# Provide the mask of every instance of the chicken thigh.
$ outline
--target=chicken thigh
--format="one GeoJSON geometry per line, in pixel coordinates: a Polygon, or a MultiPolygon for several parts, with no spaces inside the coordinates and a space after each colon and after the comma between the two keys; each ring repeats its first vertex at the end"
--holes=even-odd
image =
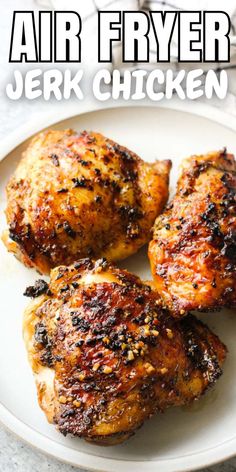
{"type": "Polygon", "coordinates": [[[149,246],[149,256],[154,280],[158,292],[174,315],[181,316],[190,310],[196,310],[211,311],[225,306],[232,307],[236,306],[236,162],[233,155],[227,154],[225,150],[204,155],[194,156],[184,161],[182,173],[178,182],[177,193],[162,215],[155,221],[153,238],[149,246]]]}
{"type": "Polygon", "coordinates": [[[168,184],[171,161],[157,161],[152,164],[142,161],[137,155],[100,134],[84,132],[80,133],[71,130],[59,131],[50,130],[37,135],[30,144],[7,187],[7,206],[6,213],[9,231],[5,232],[3,238],[8,249],[13,252],[27,265],[35,268],[42,273],[48,273],[51,268],[61,264],[68,264],[79,258],[90,256],[99,257],[103,256],[111,260],[122,259],[134,253],[151,238],[150,231],[157,215],[161,212],[168,198],[168,184]]]}
{"type": "Polygon", "coordinates": [[[191,315],[178,322],[165,311],[157,294],[148,286],[143,284],[139,278],[123,270],[118,269],[103,259],[94,262],[89,259],[79,261],[68,267],[62,266],[52,270],[50,284],[40,280],[32,287],[28,287],[24,294],[35,298],[25,312],[24,323],[24,336],[29,358],[36,380],[39,404],[44,411],[49,422],[56,424],[59,431],[65,435],[70,433],[102,445],[110,445],[122,442],[133,434],[147,418],[157,411],[162,411],[170,406],[187,404],[200,397],[219,377],[227,349],[208,328],[191,315]]]}

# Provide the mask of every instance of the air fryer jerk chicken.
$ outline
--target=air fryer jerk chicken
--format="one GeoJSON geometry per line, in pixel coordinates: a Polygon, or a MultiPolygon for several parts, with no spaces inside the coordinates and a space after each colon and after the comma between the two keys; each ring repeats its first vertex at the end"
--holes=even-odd
{"type": "Polygon", "coordinates": [[[61,264],[68,264],[81,257],[93,256],[98,257],[104,256],[110,260],[122,259],[134,253],[150,239],[150,230],[156,217],[160,213],[168,198],[168,184],[171,161],[157,161],[152,164],[143,162],[136,154],[97,133],[77,132],[70,130],[64,131],[47,131],[36,136],[28,147],[14,175],[7,186],[7,197],[8,201],[6,213],[9,230],[3,238],[9,250],[15,253],[26,265],[35,267],[40,273],[47,273],[51,268],[61,264]]]}
{"type": "Polygon", "coordinates": [[[93,262],[89,259],[84,259],[68,267],[62,266],[51,271],[51,280],[49,285],[43,281],[38,281],[34,287],[29,287],[25,294],[32,297],[37,297],[26,310],[24,321],[24,336],[29,358],[36,380],[39,404],[44,411],[49,421],[55,423],[62,434],[70,433],[100,444],[109,445],[119,443],[130,437],[142,423],[155,412],[171,406],[187,404],[198,398],[221,375],[221,369],[226,353],[226,348],[208,328],[191,315],[177,323],[168,313],[163,311],[158,295],[148,286],[143,284],[139,278],[109,264],[103,259],[93,262]]]}
{"type": "Polygon", "coordinates": [[[192,157],[184,161],[182,173],[178,182],[177,193],[162,215],[155,222],[153,238],[149,246],[149,255],[153,275],[158,292],[175,315],[180,316],[191,310],[198,310],[209,311],[225,306],[232,307],[236,306],[236,163],[233,155],[223,151],[192,157]]]}

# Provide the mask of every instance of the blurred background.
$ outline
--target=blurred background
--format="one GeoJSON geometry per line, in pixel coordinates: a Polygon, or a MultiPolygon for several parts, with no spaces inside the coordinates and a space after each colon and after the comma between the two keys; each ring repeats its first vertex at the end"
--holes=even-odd
{"type": "MultiPolygon", "coordinates": [[[[12,18],[13,10],[70,10],[79,11],[83,20],[82,37],[82,64],[70,64],[70,68],[75,71],[82,67],[85,72],[83,89],[87,97],[91,99],[91,81],[96,70],[107,66],[111,71],[115,68],[124,71],[124,65],[121,61],[121,44],[114,43],[112,58],[112,64],[97,64],[97,13],[98,9],[109,10],[142,10],[146,11],[155,10],[197,10],[201,9],[216,10],[225,9],[231,18],[231,64],[178,64],[175,35],[172,39],[171,50],[171,64],[155,64],[156,46],[154,36],[151,40],[151,49],[150,64],[125,64],[130,69],[144,68],[150,70],[157,67],[164,70],[171,67],[176,73],[180,68],[191,69],[201,68],[205,70],[212,68],[219,71],[223,68],[227,69],[229,80],[229,92],[226,100],[212,99],[209,105],[219,107],[229,113],[236,114],[236,0],[226,0],[222,5],[222,0],[184,0],[73,0],[1,0],[0,29],[1,33],[0,50],[0,72],[1,76],[0,97],[0,135],[4,136],[12,131],[17,127],[29,120],[35,115],[51,113],[63,104],[53,99],[49,103],[45,102],[41,98],[31,102],[27,100],[11,101],[5,96],[5,88],[7,83],[12,81],[13,70],[18,69],[22,71],[39,68],[43,70],[53,68],[53,64],[8,64],[12,18]]],[[[67,68],[67,64],[56,64],[56,67],[62,70],[67,68]]],[[[64,100],[63,107],[68,104],[64,100]]],[[[80,105],[78,101],[78,111],[80,105]]]]}

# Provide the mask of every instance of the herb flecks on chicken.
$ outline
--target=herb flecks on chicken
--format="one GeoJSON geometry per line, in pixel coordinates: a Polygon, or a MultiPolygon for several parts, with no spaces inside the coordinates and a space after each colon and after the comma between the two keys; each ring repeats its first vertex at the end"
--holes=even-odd
{"type": "Polygon", "coordinates": [[[170,310],[177,316],[183,315],[190,310],[196,310],[211,311],[225,306],[230,307],[236,306],[236,164],[234,156],[224,150],[204,155],[194,156],[184,161],[181,175],[178,182],[177,193],[162,215],[155,221],[153,239],[149,246],[149,256],[151,264],[152,272],[157,290],[170,310]]]}
{"type": "MultiPolygon", "coordinates": [[[[200,397],[216,380],[221,374],[221,369],[227,349],[208,328],[191,315],[178,323],[163,309],[158,295],[154,292],[137,277],[123,270],[116,268],[102,259],[94,263],[89,259],[84,259],[68,267],[62,266],[52,270],[50,283],[46,292],[34,300],[26,311],[24,321],[24,336],[29,358],[36,379],[39,403],[50,422],[55,423],[60,432],[79,436],[96,443],[110,445],[122,442],[129,437],[141,426],[143,422],[157,411],[162,411],[171,406],[187,404],[200,397]]],[[[36,295],[30,288],[28,295],[36,295]]]]}
{"type": "Polygon", "coordinates": [[[98,133],[86,132],[78,133],[72,130],[58,131],[51,130],[39,134],[31,142],[7,187],[7,206],[6,213],[9,230],[5,232],[3,239],[9,250],[13,252],[27,265],[35,268],[42,273],[47,273],[51,268],[61,264],[68,264],[82,257],[105,257],[112,261],[122,259],[134,253],[151,238],[150,231],[157,215],[161,212],[168,198],[168,188],[170,161],[157,161],[151,164],[143,161],[134,153],[98,133]]]}

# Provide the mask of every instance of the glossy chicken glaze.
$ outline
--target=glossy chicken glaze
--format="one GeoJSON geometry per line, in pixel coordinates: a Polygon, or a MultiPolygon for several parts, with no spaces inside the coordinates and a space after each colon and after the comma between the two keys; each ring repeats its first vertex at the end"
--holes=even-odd
{"type": "Polygon", "coordinates": [[[225,306],[230,307],[236,306],[236,164],[234,156],[224,151],[192,157],[184,161],[182,172],[178,182],[177,193],[162,215],[157,218],[154,227],[153,239],[149,246],[149,255],[153,276],[157,290],[165,303],[175,316],[183,316],[190,310],[196,310],[211,311],[225,306]]]}
{"type": "Polygon", "coordinates": [[[9,250],[13,252],[27,265],[35,268],[42,273],[47,273],[51,268],[61,264],[68,264],[82,257],[92,256],[96,258],[104,256],[110,260],[122,259],[134,253],[151,238],[150,231],[157,215],[161,212],[168,198],[169,173],[171,165],[170,161],[157,161],[153,164],[145,163],[134,153],[98,133],[86,132],[78,133],[72,130],[58,131],[51,130],[39,134],[31,142],[7,187],[7,206],[6,213],[9,230],[5,232],[3,239],[9,250]]]}
{"type": "Polygon", "coordinates": [[[117,444],[128,438],[144,421],[157,411],[171,406],[187,404],[200,397],[216,380],[221,374],[221,369],[226,353],[226,348],[210,330],[192,315],[177,323],[169,313],[162,309],[159,297],[149,286],[143,284],[139,278],[109,264],[104,259],[94,262],[85,258],[68,267],[62,266],[52,270],[50,284],[40,281],[26,290],[26,295],[36,298],[26,311],[24,322],[24,336],[30,362],[35,375],[40,406],[45,412],[49,421],[55,423],[58,429],[65,435],[69,433],[103,445],[117,444]]]}

